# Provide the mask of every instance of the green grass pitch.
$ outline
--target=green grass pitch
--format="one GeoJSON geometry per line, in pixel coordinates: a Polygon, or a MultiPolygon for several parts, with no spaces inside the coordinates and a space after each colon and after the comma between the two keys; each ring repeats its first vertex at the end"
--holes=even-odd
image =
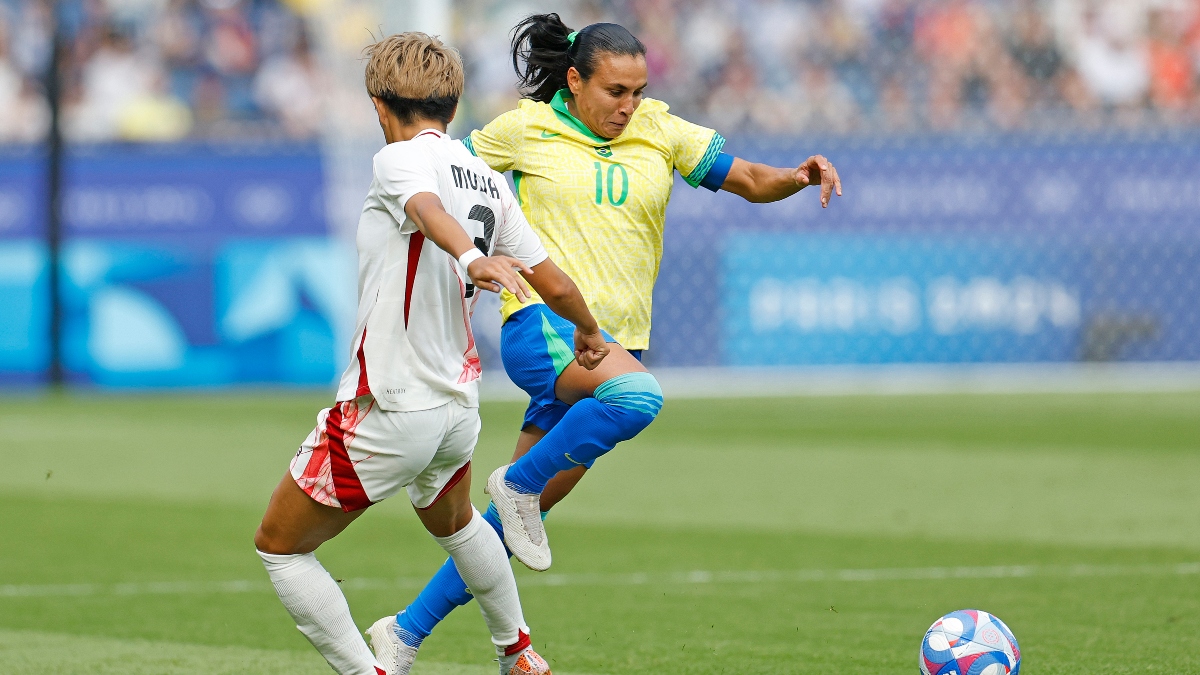
{"type": "MultiPolygon", "coordinates": [[[[606,457],[548,520],[556,564],[545,576],[517,569],[534,641],[559,674],[637,674],[915,673],[922,632],[943,612],[970,607],[992,611],[1011,625],[1024,651],[1024,674],[1200,673],[1200,394],[1133,395],[840,397],[763,400],[671,400],[648,432],[606,457]]],[[[327,395],[263,392],[230,394],[15,397],[0,399],[0,673],[324,673],[329,669],[293,626],[270,589],[250,539],[269,494],[327,395]]],[[[344,586],[360,627],[403,607],[444,557],[401,498],[378,506],[317,554],[344,586]]],[[[455,613],[423,646],[417,672],[426,675],[482,675],[495,672],[483,621],[472,605],[455,613]]],[[[522,407],[516,404],[486,403],[474,492],[482,505],[482,476],[509,457],[522,407]]]]}

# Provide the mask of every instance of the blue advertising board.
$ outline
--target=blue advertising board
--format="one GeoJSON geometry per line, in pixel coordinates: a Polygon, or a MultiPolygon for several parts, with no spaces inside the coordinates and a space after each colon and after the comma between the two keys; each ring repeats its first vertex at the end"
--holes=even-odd
{"type": "MultiPolygon", "coordinates": [[[[775,204],[751,204],[729,193],[710,193],[677,183],[668,213],[663,262],[655,292],[654,325],[647,362],[654,366],[780,365],[846,363],[1119,360],[1200,360],[1200,135],[1157,138],[827,139],[731,139],[726,149],[749,160],[790,167],[817,150],[835,160],[845,181],[845,196],[823,211],[812,189],[775,204]]],[[[64,358],[69,381],[109,386],[222,385],[236,383],[330,384],[345,362],[355,307],[355,254],[350,243],[328,235],[321,158],[316,147],[277,146],[243,149],[190,146],[106,146],[72,151],[66,164],[62,289],[64,358]]],[[[6,149],[0,160],[0,384],[43,382],[49,359],[44,161],[37,151],[6,149]]],[[[495,354],[494,312],[479,310],[480,351],[495,354]]]]}
{"type": "MultiPolygon", "coordinates": [[[[320,156],[315,147],[268,148],[260,152],[236,153],[220,147],[102,147],[74,153],[68,158],[63,199],[64,239],[62,254],[63,357],[69,381],[116,386],[219,385],[244,382],[327,384],[334,380],[342,364],[355,309],[355,259],[352,247],[327,235],[320,156]]],[[[0,325],[0,383],[41,382],[48,364],[48,262],[44,236],[43,161],[34,153],[16,153],[0,158],[0,285],[7,320],[0,325]]]]}
{"type": "Polygon", "coordinates": [[[726,151],[775,166],[793,166],[818,150],[837,163],[846,194],[821,210],[814,189],[773,204],[752,204],[732,194],[693,190],[678,181],[668,213],[663,263],[655,293],[654,327],[646,360],[657,366],[843,363],[1116,360],[1200,360],[1200,211],[1200,136],[1189,134],[1157,138],[943,138],[840,141],[824,139],[730,139],[726,151]]]}
{"type": "Polygon", "coordinates": [[[751,234],[730,235],[722,255],[723,361],[730,365],[754,365],[905,362],[1056,361],[1073,360],[1081,326],[1082,276],[1068,252],[988,241],[902,236],[751,234]]]}

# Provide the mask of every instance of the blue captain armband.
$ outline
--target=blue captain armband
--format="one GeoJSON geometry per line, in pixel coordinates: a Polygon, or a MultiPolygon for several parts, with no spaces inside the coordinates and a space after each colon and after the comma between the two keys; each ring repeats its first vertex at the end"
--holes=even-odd
{"type": "Polygon", "coordinates": [[[712,165],[698,185],[714,192],[720,190],[732,166],[734,159],[732,155],[722,152],[720,152],[712,165]]]}

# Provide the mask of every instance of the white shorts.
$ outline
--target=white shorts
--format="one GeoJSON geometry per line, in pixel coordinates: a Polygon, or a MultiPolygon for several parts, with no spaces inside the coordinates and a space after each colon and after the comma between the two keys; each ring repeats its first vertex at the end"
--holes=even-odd
{"type": "Polygon", "coordinates": [[[467,471],[481,426],[477,408],[467,408],[454,401],[428,411],[392,412],[380,410],[374,398],[367,394],[350,401],[340,402],[318,414],[317,426],[303,443],[290,465],[291,474],[300,488],[320,503],[350,512],[361,509],[391,496],[406,486],[411,501],[417,508],[427,508],[458,482],[467,471]]]}

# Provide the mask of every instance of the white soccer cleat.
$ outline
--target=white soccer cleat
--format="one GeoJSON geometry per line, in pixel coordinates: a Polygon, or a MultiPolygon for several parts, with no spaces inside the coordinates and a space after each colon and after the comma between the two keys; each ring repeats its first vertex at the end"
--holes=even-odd
{"type": "Polygon", "coordinates": [[[485,492],[491,496],[502,523],[505,543],[514,556],[522,563],[534,571],[544,571],[551,566],[551,554],[540,510],[540,494],[529,495],[518,493],[506,484],[505,475],[510,464],[497,469],[489,476],[485,492]]]}
{"type": "Polygon", "coordinates": [[[396,619],[394,615],[378,619],[366,632],[370,639],[370,645],[378,662],[384,669],[385,675],[408,675],[414,663],[418,650],[401,641],[396,631],[396,619]]]}

